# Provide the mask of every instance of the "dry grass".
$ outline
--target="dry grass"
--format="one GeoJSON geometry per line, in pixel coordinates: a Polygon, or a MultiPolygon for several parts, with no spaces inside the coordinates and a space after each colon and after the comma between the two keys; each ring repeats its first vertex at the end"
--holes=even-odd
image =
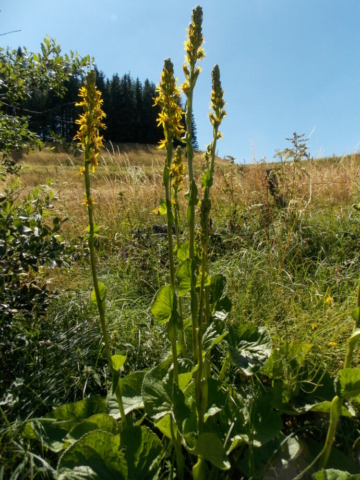
{"type": "MultiPolygon", "coordinates": [[[[114,146],[110,144],[100,155],[99,166],[92,178],[92,189],[96,204],[96,217],[115,235],[117,231],[155,223],[161,223],[162,218],[155,218],[150,212],[159,205],[159,199],[163,196],[162,173],[165,156],[165,152],[155,146],[133,145],[124,145],[114,146]]],[[[87,224],[87,210],[81,205],[84,197],[83,177],[79,173],[79,167],[83,161],[81,156],[75,157],[63,152],[56,152],[45,150],[27,155],[22,155],[19,161],[23,166],[20,176],[24,194],[49,180],[58,200],[56,206],[60,213],[69,219],[65,227],[73,235],[81,234],[87,224]]],[[[359,202],[360,155],[352,155],[347,157],[324,159],[303,163],[303,167],[306,171],[296,183],[295,198],[297,208],[318,209],[339,207],[359,202]]],[[[273,201],[268,190],[266,170],[280,165],[261,163],[250,165],[234,165],[217,157],[214,186],[212,191],[213,205],[213,217],[225,222],[239,206],[248,207],[256,214],[263,214],[264,210],[269,210],[273,201]]],[[[195,157],[195,177],[199,186],[205,159],[200,151],[195,157]]],[[[186,191],[187,183],[185,178],[184,188],[186,191]]],[[[185,212],[185,201],[182,210],[185,212]]],[[[291,164],[289,166],[291,178],[291,164]]]]}

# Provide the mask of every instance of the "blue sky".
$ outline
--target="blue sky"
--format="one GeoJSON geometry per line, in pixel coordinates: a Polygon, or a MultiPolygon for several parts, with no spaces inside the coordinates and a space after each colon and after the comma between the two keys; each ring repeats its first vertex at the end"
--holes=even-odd
{"type": "MultiPolygon", "coordinates": [[[[276,149],[285,148],[288,144],[284,137],[291,137],[293,132],[309,134],[313,132],[309,142],[310,152],[314,157],[327,155],[351,153],[360,150],[360,63],[359,59],[360,31],[360,0],[204,0],[200,3],[204,11],[203,31],[205,40],[206,57],[201,63],[203,70],[196,87],[194,109],[199,146],[203,149],[211,139],[211,127],[207,118],[211,89],[211,70],[215,63],[219,63],[228,114],[221,127],[224,137],[217,150],[221,156],[232,155],[239,161],[251,162],[254,154],[257,160],[265,156],[271,161],[276,149]]],[[[184,56],[183,44],[195,1],[178,0],[1,0],[0,5],[0,33],[21,29],[21,32],[0,37],[0,45],[13,47],[26,46],[33,51],[38,51],[40,43],[47,34],[57,39],[63,51],[76,50],[81,54],[94,56],[98,67],[109,77],[114,73],[130,73],[133,78],[139,77],[142,82],[147,78],[156,83],[159,79],[165,57],[172,57],[180,84],[183,80],[182,67],[184,56]]]]}

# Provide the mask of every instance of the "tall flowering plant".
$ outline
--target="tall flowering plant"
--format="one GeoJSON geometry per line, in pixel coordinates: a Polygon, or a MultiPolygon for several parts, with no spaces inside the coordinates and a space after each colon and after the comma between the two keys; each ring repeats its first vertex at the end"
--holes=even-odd
{"type": "Polygon", "coordinates": [[[109,366],[113,379],[113,390],[115,391],[123,421],[125,422],[125,414],[121,394],[121,385],[118,370],[125,360],[125,356],[120,359],[118,355],[112,356],[106,324],[105,311],[105,299],[107,287],[98,281],[97,274],[94,243],[95,225],[93,214],[94,208],[94,200],[91,194],[90,171],[94,172],[95,168],[98,164],[98,158],[100,150],[103,145],[103,138],[99,133],[100,128],[106,128],[102,120],[106,117],[102,109],[102,105],[101,92],[95,87],[95,72],[90,72],[87,77],[85,86],[81,87],[79,94],[82,100],[75,105],[83,108],[84,112],[76,122],[80,127],[74,139],[79,141],[84,153],[84,165],[79,171],[84,175],[85,185],[85,198],[83,203],[86,207],[88,211],[89,226],[88,227],[88,242],[90,253],[90,261],[94,288],[91,297],[93,303],[97,305],[99,313],[106,354],[109,366]]]}

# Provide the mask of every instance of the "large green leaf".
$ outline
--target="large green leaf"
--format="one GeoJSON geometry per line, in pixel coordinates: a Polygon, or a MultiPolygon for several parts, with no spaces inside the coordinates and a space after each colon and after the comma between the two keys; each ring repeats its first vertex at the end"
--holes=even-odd
{"type": "MultiPolygon", "coordinates": [[[[329,401],[324,401],[319,403],[311,405],[306,405],[303,407],[297,407],[297,410],[301,413],[314,412],[330,414],[331,406],[331,402],[329,401]]],[[[341,416],[350,417],[348,418],[354,417],[354,412],[350,411],[343,405],[341,409],[341,416]]]]}
{"type": "Polygon", "coordinates": [[[208,378],[208,395],[207,410],[204,417],[206,421],[210,417],[223,410],[228,396],[227,392],[224,389],[221,382],[212,378],[208,378]]]}
{"type": "Polygon", "coordinates": [[[179,262],[182,262],[189,258],[189,242],[187,241],[183,243],[177,251],[177,258],[179,262]]]}
{"type": "Polygon", "coordinates": [[[228,335],[228,331],[224,330],[224,325],[222,322],[218,322],[214,321],[207,327],[203,335],[202,340],[203,352],[206,353],[210,351],[215,345],[219,343],[228,335]]]}
{"type": "MultiPolygon", "coordinates": [[[[145,374],[142,386],[142,396],[144,401],[145,413],[155,421],[159,420],[168,413],[173,413],[178,423],[180,430],[182,422],[189,413],[189,407],[186,405],[184,393],[174,384],[173,377],[172,360],[168,359],[145,374]]],[[[189,370],[189,366],[187,362],[183,363],[179,361],[179,373],[184,373],[189,370]]]]}
{"type": "Polygon", "coordinates": [[[101,413],[92,416],[72,428],[70,432],[67,437],[72,438],[76,440],[80,439],[85,434],[95,430],[100,430],[108,432],[114,435],[117,434],[117,423],[114,418],[108,415],[101,413]]]}
{"type": "Polygon", "coordinates": [[[210,294],[210,304],[216,304],[222,297],[224,295],[227,281],[226,277],[222,274],[218,274],[211,277],[210,294]]]}
{"type": "Polygon", "coordinates": [[[229,351],[231,358],[237,367],[243,371],[246,375],[250,376],[257,372],[263,367],[270,356],[272,351],[272,343],[270,335],[268,331],[265,327],[257,327],[251,324],[231,326],[229,332],[228,343],[229,351]]]}
{"type": "Polygon", "coordinates": [[[211,281],[209,276],[207,272],[206,271],[204,272],[199,272],[199,273],[196,279],[196,288],[201,288],[202,281],[202,277],[204,277],[204,287],[209,287],[211,283],[210,283],[211,281]]]}
{"type": "Polygon", "coordinates": [[[74,467],[85,466],[90,467],[96,475],[94,478],[101,480],[105,479],[110,480],[127,480],[128,476],[128,469],[126,460],[124,455],[120,450],[120,435],[115,436],[107,432],[96,430],[85,435],[67,449],[60,458],[58,466],[58,470],[65,468],[73,469],[74,467]]]}
{"type": "Polygon", "coordinates": [[[62,468],[58,471],[56,476],[56,480],[84,480],[82,479],[91,480],[96,480],[98,477],[96,473],[89,467],[85,466],[79,466],[72,468],[62,468]]]}
{"type": "Polygon", "coordinates": [[[360,480],[360,475],[351,475],[350,473],[338,470],[330,469],[326,470],[322,470],[312,475],[313,480],[360,480]]]}
{"type": "Polygon", "coordinates": [[[226,452],[220,439],[216,434],[212,433],[202,433],[199,437],[193,450],[190,452],[212,463],[213,465],[222,470],[226,470],[230,469],[230,463],[227,457],[226,452]]]}
{"type": "Polygon", "coordinates": [[[157,293],[154,301],[151,307],[151,311],[155,318],[157,320],[162,323],[169,321],[172,315],[173,310],[174,306],[174,288],[170,285],[166,285],[162,287],[157,293]]]}
{"type": "Polygon", "coordinates": [[[171,414],[167,414],[161,418],[155,425],[165,436],[171,440],[175,434],[176,430],[174,422],[172,418],[171,414]]]}
{"type": "Polygon", "coordinates": [[[344,369],[338,372],[338,383],[337,387],[342,398],[354,398],[360,402],[360,369],[352,368],[344,369]]]}
{"type": "Polygon", "coordinates": [[[56,452],[63,450],[65,437],[71,430],[75,426],[84,420],[96,414],[102,413],[106,413],[106,400],[98,394],[87,399],[64,405],[45,415],[43,419],[39,419],[36,423],[28,423],[25,429],[25,434],[32,432],[41,439],[45,446],[56,452]],[[40,429],[37,428],[40,423],[40,429]]]}
{"type": "Polygon", "coordinates": [[[128,467],[128,478],[133,479],[150,480],[157,477],[158,469],[157,463],[156,461],[161,451],[161,442],[157,436],[147,428],[144,426],[138,426],[126,429],[121,434],[120,440],[121,438],[120,448],[124,449],[128,467]]]}
{"type": "MultiPolygon", "coordinates": [[[[142,398],[141,390],[143,379],[145,375],[145,372],[141,371],[129,375],[122,379],[122,397],[125,413],[126,415],[132,411],[136,409],[144,408],[144,404],[142,398]]],[[[115,394],[108,394],[106,401],[106,407],[107,413],[116,419],[121,418],[117,399],[115,394]]]]}
{"type": "Polygon", "coordinates": [[[179,266],[176,273],[176,277],[178,281],[178,294],[180,297],[186,295],[191,289],[191,265],[192,263],[190,259],[185,259],[179,266]]]}
{"type": "Polygon", "coordinates": [[[271,378],[278,379],[284,378],[285,373],[283,368],[291,368],[292,370],[296,369],[303,364],[307,355],[314,345],[303,342],[296,342],[295,341],[284,344],[279,348],[274,349],[268,361],[261,372],[271,378]]]}
{"type": "MultiPolygon", "coordinates": [[[[179,263],[181,263],[187,259],[189,259],[189,242],[187,241],[183,243],[177,251],[177,259],[179,263]]],[[[194,246],[194,255],[197,256],[198,252],[198,245],[195,241],[194,246]]]]}
{"type": "Polygon", "coordinates": [[[282,421],[280,416],[274,411],[269,403],[268,398],[259,397],[255,400],[251,414],[252,423],[251,428],[253,429],[252,436],[253,446],[260,447],[271,440],[280,433],[282,426],[282,421]]]}
{"type": "Polygon", "coordinates": [[[216,303],[215,310],[213,314],[214,319],[220,320],[223,321],[226,319],[232,308],[232,303],[228,296],[227,295],[222,298],[216,303]]]}

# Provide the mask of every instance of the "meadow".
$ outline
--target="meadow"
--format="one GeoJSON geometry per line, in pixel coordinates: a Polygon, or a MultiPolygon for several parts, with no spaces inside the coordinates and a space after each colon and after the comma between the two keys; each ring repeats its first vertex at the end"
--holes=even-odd
{"type": "MultiPolygon", "coordinates": [[[[359,231],[360,217],[359,191],[360,154],[310,160],[305,135],[292,133],[270,163],[236,164],[233,158],[221,159],[216,155],[225,103],[218,64],[212,70],[211,111],[212,139],[204,152],[196,151],[192,139],[193,95],[203,57],[202,7],[194,7],[185,43],[184,83],[178,88],[172,61],[166,58],[154,101],[159,111],[157,122],[165,135],[158,146],[104,144],[100,131],[106,129],[101,93],[96,86],[96,72],[89,69],[88,60],[75,57],[73,68],[88,68],[79,91],[76,149],[46,146],[41,152],[9,154],[29,137],[30,146],[42,146],[23,118],[4,116],[2,190],[0,206],[0,479],[166,479],[193,480],[270,479],[356,480],[360,478],[359,428],[360,372],[357,345],[360,339],[359,231]],[[186,113],[181,108],[181,95],[186,96],[186,113]]],[[[30,78],[61,89],[61,81],[69,76],[69,57],[59,57],[59,47],[47,37],[42,46],[43,58],[34,54],[26,65],[18,54],[7,52],[8,64],[3,64],[10,80],[25,88],[13,65],[20,66],[30,78]]]]}
{"type": "MultiPolygon", "coordinates": [[[[282,417],[282,435],[299,439],[301,447],[286,470],[280,472],[276,458],[256,460],[269,478],[292,478],[311,458],[310,451],[325,440],[329,415],[307,411],[310,393],[319,400],[331,400],[332,392],[325,387],[342,367],[346,351],[346,341],[354,327],[351,312],[356,304],[359,266],[359,213],[351,206],[357,202],[360,174],[360,155],[305,161],[300,165],[307,171],[297,178],[293,203],[281,209],[270,193],[267,170],[279,168],[280,163],[237,165],[217,157],[214,178],[210,243],[211,275],[222,274],[227,278],[226,292],[232,303],[227,325],[248,324],[268,327],[272,340],[272,350],[280,353],[286,368],[277,368],[277,375],[270,375],[265,366],[256,376],[257,387],[266,391],[270,385],[286,385],[290,391],[282,417]]],[[[14,317],[10,360],[3,358],[2,410],[7,421],[3,423],[1,457],[11,470],[23,464],[15,478],[21,478],[29,469],[30,447],[18,438],[28,418],[38,418],[60,405],[84,399],[97,394],[106,395],[109,374],[102,350],[102,336],[99,328],[96,309],[88,299],[92,286],[89,274],[88,251],[85,240],[87,221],[83,200],[83,183],[78,171],[83,159],[64,152],[47,149],[17,158],[22,166],[18,198],[22,199],[35,188],[54,191],[53,210],[47,221],[55,215],[63,220],[61,235],[68,246],[69,256],[61,267],[41,266],[37,274],[38,281],[51,293],[48,310],[32,324],[14,317]]],[[[169,281],[166,234],[157,233],[156,226],[165,225],[163,217],[154,212],[162,195],[162,172],[165,154],[154,146],[110,145],[99,155],[99,165],[92,181],[96,207],[96,218],[99,228],[96,239],[99,279],[107,285],[106,308],[109,333],[114,351],[126,351],[127,360],[121,370],[121,376],[153,367],[168,357],[170,349],[165,329],[154,320],[150,308],[158,288],[169,281]]],[[[335,440],[338,453],[332,465],[354,473],[358,472],[357,457],[358,419],[343,417],[335,440]]],[[[227,371],[226,378],[246,388],[251,380],[234,366],[227,371]]],[[[195,178],[200,179],[204,169],[204,154],[197,151],[194,161],[195,178]]],[[[182,237],[187,229],[185,204],[181,201],[182,237]]],[[[282,192],[287,193],[292,175],[283,177],[282,192]]],[[[220,369],[224,349],[219,347],[214,356],[220,369]]],[[[34,272],[29,272],[23,283],[34,281],[34,272]]],[[[354,365],[358,365],[358,353],[354,354],[354,365]]],[[[240,460],[241,472],[247,472],[240,460]]]]}

